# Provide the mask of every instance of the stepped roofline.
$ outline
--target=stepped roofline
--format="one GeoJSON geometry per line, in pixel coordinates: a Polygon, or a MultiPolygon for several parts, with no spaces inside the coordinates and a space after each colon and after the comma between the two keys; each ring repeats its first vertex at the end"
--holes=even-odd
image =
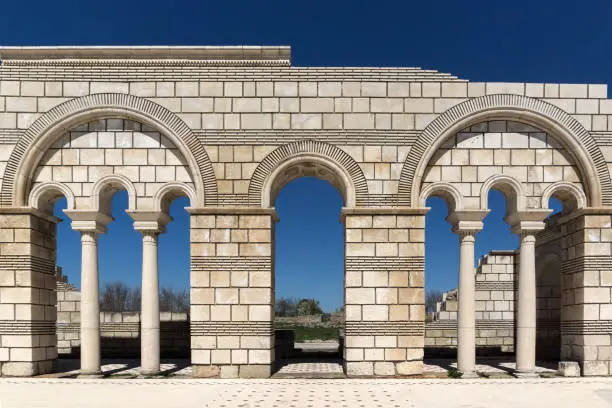
{"type": "Polygon", "coordinates": [[[291,48],[287,46],[39,46],[0,46],[0,59],[4,61],[19,60],[50,60],[56,63],[60,60],[82,61],[103,60],[142,61],[142,60],[181,61],[186,64],[191,61],[235,64],[240,62],[245,63],[271,65],[284,65],[289,66],[291,61],[291,48]]]}

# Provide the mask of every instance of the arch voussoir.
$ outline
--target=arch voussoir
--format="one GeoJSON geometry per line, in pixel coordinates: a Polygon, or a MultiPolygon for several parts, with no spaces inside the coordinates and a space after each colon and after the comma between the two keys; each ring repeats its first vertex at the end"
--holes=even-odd
{"type": "Polygon", "coordinates": [[[589,206],[612,205],[612,183],[605,159],[591,134],[573,117],[558,107],[542,100],[513,94],[495,94],[467,100],[452,107],[439,116],[426,127],[410,149],[401,172],[398,188],[398,205],[409,206],[419,206],[421,182],[426,168],[434,153],[449,136],[470,125],[484,120],[501,119],[523,121],[541,127],[561,140],[576,157],[576,161],[581,171],[585,187],[588,191],[589,206]]]}
{"type": "Polygon", "coordinates": [[[36,120],[19,139],[7,163],[0,191],[0,206],[6,207],[27,205],[29,179],[40,157],[61,131],[97,118],[119,117],[137,120],[160,130],[174,142],[188,160],[196,188],[199,204],[216,204],[218,195],[216,179],[212,165],[206,151],[200,141],[182,119],[168,109],[147,99],[126,94],[110,93],[90,95],[70,100],[53,108],[36,120]]]}

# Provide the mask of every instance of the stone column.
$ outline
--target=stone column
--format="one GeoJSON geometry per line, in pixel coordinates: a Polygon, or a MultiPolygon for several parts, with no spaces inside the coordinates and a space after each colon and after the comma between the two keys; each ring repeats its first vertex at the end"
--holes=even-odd
{"type": "Polygon", "coordinates": [[[520,240],[518,274],[518,292],[516,330],[516,375],[522,377],[536,376],[535,371],[536,327],[536,288],[535,265],[535,233],[545,227],[543,220],[549,214],[551,210],[534,210],[520,212],[509,215],[506,219],[510,224],[514,233],[520,234],[520,240]]]}
{"type": "Polygon", "coordinates": [[[153,375],[160,373],[160,320],[159,297],[158,254],[158,234],[165,232],[165,226],[171,219],[166,213],[155,211],[128,211],[129,216],[134,220],[134,228],[142,234],[143,240],[142,283],[141,324],[141,372],[145,375],[153,375]]]}
{"type": "Polygon", "coordinates": [[[143,374],[155,374],[160,372],[160,331],[159,288],[158,265],[158,248],[157,246],[158,234],[154,232],[143,232],[142,290],[141,325],[141,366],[143,374]]]}
{"type": "Polygon", "coordinates": [[[453,211],[447,219],[453,226],[453,231],[460,235],[460,262],[458,296],[458,371],[463,373],[463,378],[473,378],[477,376],[475,372],[476,358],[476,330],[475,307],[475,279],[474,254],[475,234],[481,230],[483,226],[482,219],[487,215],[488,211],[473,210],[453,211]]]}
{"type": "Polygon", "coordinates": [[[533,232],[522,232],[520,238],[519,266],[518,285],[518,295],[516,333],[517,338],[516,351],[516,365],[518,373],[535,373],[536,327],[536,288],[535,265],[535,236],[533,232]]]}
{"type": "Polygon", "coordinates": [[[98,262],[97,233],[90,231],[83,231],[81,234],[82,258],[81,267],[81,323],[80,327],[81,349],[81,375],[101,375],[100,346],[100,322],[99,291],[98,262]]]}
{"type": "Polygon", "coordinates": [[[95,377],[101,375],[100,354],[100,322],[99,299],[98,256],[97,238],[99,234],[106,232],[106,225],[113,219],[104,214],[88,210],[73,210],[64,212],[72,219],[72,228],[81,232],[82,257],[81,268],[81,315],[80,328],[81,350],[81,364],[80,377],[95,377]]]}

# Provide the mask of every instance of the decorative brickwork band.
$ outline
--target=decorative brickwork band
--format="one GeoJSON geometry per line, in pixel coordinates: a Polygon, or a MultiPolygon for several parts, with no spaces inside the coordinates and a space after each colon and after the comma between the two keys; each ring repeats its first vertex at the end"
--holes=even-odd
{"type": "Polygon", "coordinates": [[[273,324],[270,322],[253,322],[249,321],[231,322],[229,321],[225,322],[217,321],[213,322],[191,321],[191,325],[190,328],[192,336],[213,336],[217,335],[222,336],[236,336],[240,335],[245,336],[271,336],[274,331],[273,324]]]}
{"type": "Polygon", "coordinates": [[[398,204],[418,206],[419,193],[421,186],[421,177],[428,163],[440,144],[451,134],[480,120],[490,120],[496,113],[505,118],[515,115],[540,124],[543,128],[562,140],[576,157],[583,174],[583,180],[591,181],[587,189],[591,192],[589,206],[612,205],[612,183],[604,156],[591,135],[576,119],[558,107],[540,99],[510,94],[494,94],[468,100],[452,107],[439,116],[427,126],[408,154],[400,176],[398,191],[398,204]]]}
{"type": "Polygon", "coordinates": [[[425,258],[416,256],[414,257],[345,257],[345,267],[347,271],[382,271],[386,270],[395,271],[423,271],[425,266],[425,258]]]}
{"type": "Polygon", "coordinates": [[[375,335],[379,336],[388,335],[413,336],[423,336],[425,331],[425,323],[421,321],[395,321],[391,322],[387,321],[346,321],[345,326],[345,332],[347,336],[360,336],[375,335]]]}
{"type": "Polygon", "coordinates": [[[17,270],[25,270],[34,272],[55,275],[55,261],[28,255],[0,255],[0,269],[17,270]]]}
{"type": "Polygon", "coordinates": [[[601,320],[597,321],[564,321],[561,325],[561,331],[563,335],[610,335],[612,332],[612,320],[601,320]]]}
{"type": "MultiPolygon", "coordinates": [[[[476,329],[493,330],[499,329],[506,330],[514,330],[514,320],[482,320],[476,319],[476,329]]],[[[426,322],[426,329],[447,330],[457,330],[457,320],[439,320],[432,322],[426,322]]]]}
{"type": "Polygon", "coordinates": [[[584,257],[579,257],[563,261],[561,265],[561,270],[563,274],[568,273],[581,272],[591,270],[612,270],[612,258],[608,256],[599,256],[591,255],[584,257]]]}
{"type": "Polygon", "coordinates": [[[193,272],[204,271],[270,271],[272,263],[272,258],[268,256],[254,257],[211,257],[191,256],[191,269],[193,272]]]}
{"type": "Polygon", "coordinates": [[[0,320],[0,335],[55,335],[55,321],[26,321],[4,320],[0,320]]]}
{"type": "Polygon", "coordinates": [[[20,190],[26,187],[17,185],[19,177],[28,177],[27,173],[30,169],[22,168],[28,156],[34,145],[59,126],[64,130],[66,125],[77,125],[83,122],[84,116],[93,117],[102,115],[133,118],[161,129],[168,136],[175,139],[174,142],[182,142],[188,151],[186,157],[191,156],[193,164],[192,168],[194,180],[198,194],[204,195],[201,199],[208,204],[216,205],[217,191],[216,178],[209,158],[203,146],[188,126],[176,115],[167,109],[149,100],[126,94],[105,93],[92,95],[70,100],[53,108],[35,121],[26,131],[16,145],[7,163],[0,193],[0,204],[6,208],[12,205],[21,206],[25,205],[27,192],[20,190]]]}
{"type": "Polygon", "coordinates": [[[476,282],[476,291],[482,290],[483,291],[489,290],[498,291],[512,291],[516,290],[516,285],[514,281],[500,281],[496,282],[476,282]]]}

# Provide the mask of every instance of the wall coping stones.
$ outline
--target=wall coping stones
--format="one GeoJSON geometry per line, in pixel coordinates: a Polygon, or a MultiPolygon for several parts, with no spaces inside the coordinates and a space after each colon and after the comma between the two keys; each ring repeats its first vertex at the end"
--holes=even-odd
{"type": "Polygon", "coordinates": [[[140,64],[169,65],[189,65],[195,63],[199,65],[290,65],[291,51],[290,46],[81,46],[56,46],[52,47],[0,47],[0,57],[2,64],[13,65],[55,65],[59,64],[70,65],[89,65],[93,64],[128,65],[140,64]]]}

